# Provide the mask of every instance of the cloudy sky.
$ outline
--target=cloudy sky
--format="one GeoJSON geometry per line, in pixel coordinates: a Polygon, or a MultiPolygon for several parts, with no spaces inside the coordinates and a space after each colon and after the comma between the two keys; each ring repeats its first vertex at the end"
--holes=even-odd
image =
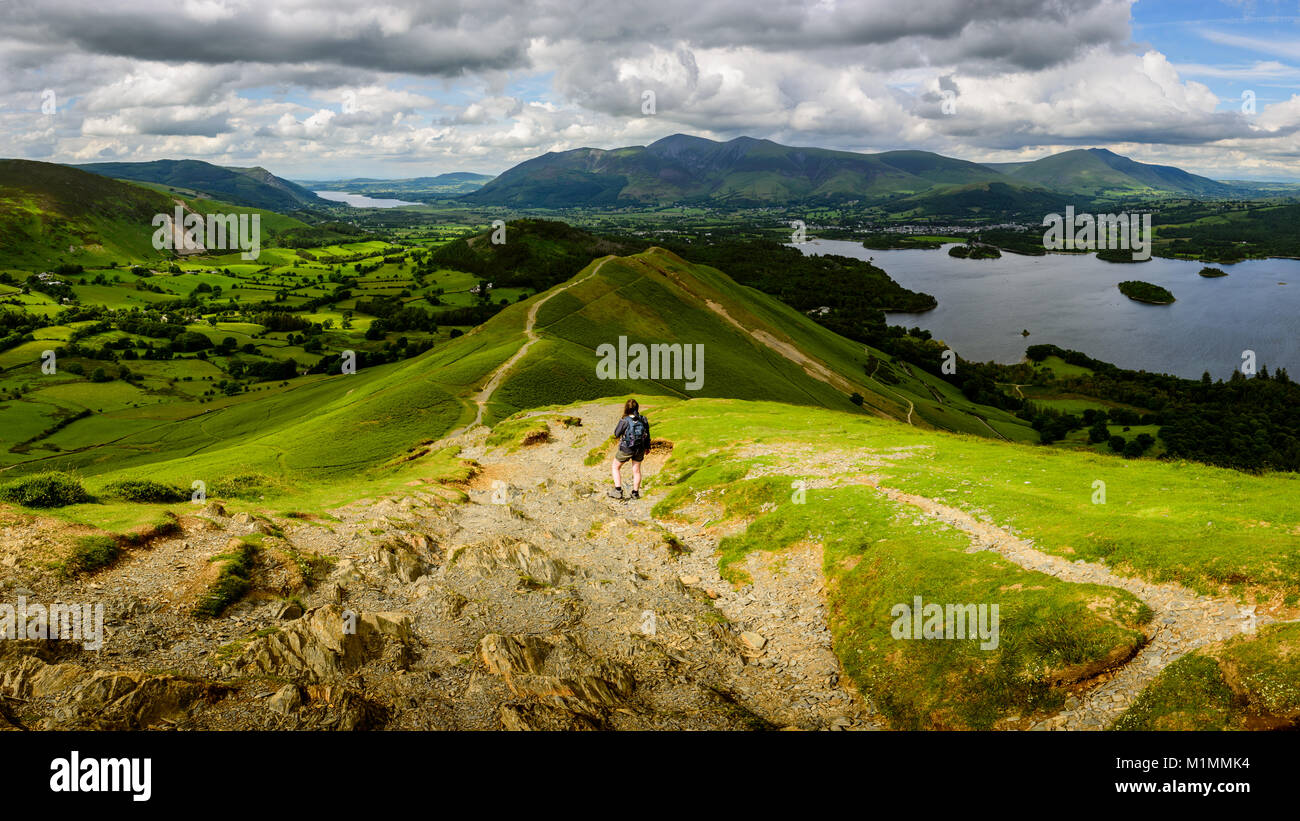
{"type": "Polygon", "coordinates": [[[1218,178],[1300,180],[1300,0],[577,0],[0,0],[0,156],[67,162],[193,158],[229,165],[261,165],[284,177],[316,179],[346,176],[407,177],[459,170],[495,173],[544,151],[643,144],[679,131],[725,140],[740,135],[857,151],[920,148],[978,161],[1030,159],[1073,147],[1103,146],[1143,161],[1169,163],[1218,178]]]}

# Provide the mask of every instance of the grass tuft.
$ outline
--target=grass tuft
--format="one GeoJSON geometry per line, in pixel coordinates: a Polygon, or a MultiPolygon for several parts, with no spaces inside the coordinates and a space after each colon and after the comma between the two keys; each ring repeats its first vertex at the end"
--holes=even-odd
{"type": "Polygon", "coordinates": [[[118,539],[110,535],[95,534],[78,539],[70,556],[55,566],[56,570],[65,577],[96,571],[113,563],[121,555],[122,547],[118,539]]]}
{"type": "Polygon", "coordinates": [[[235,550],[215,556],[209,561],[218,566],[217,578],[200,598],[193,610],[194,616],[202,618],[215,618],[220,616],[229,606],[243,597],[251,587],[251,576],[258,547],[245,539],[235,550]]]}
{"type": "Polygon", "coordinates": [[[104,487],[102,493],[108,497],[125,501],[141,503],[169,503],[187,501],[191,498],[188,492],[176,486],[151,480],[128,479],[112,482],[104,487]]]}
{"type": "Polygon", "coordinates": [[[0,500],[17,504],[31,508],[52,508],[88,502],[92,499],[76,476],[55,470],[20,478],[0,488],[0,500]]]}

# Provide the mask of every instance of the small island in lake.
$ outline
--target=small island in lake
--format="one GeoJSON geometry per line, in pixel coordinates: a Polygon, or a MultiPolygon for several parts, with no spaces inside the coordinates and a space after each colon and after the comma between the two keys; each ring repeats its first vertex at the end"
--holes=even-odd
{"type": "Polygon", "coordinates": [[[1224,277],[1229,275],[1221,269],[1207,266],[1202,268],[1199,272],[1199,276],[1210,278],[1224,277]]]}
{"type": "Polygon", "coordinates": [[[1175,298],[1171,292],[1164,288],[1150,283],[1130,280],[1118,283],[1118,288],[1124,295],[1133,300],[1151,304],[1169,304],[1174,302],[1175,298]]]}
{"type": "Polygon", "coordinates": [[[1114,263],[1135,263],[1148,262],[1150,257],[1134,259],[1133,255],[1133,251],[1125,249],[1099,249],[1095,255],[1098,260],[1114,263]]]}
{"type": "Polygon", "coordinates": [[[1001,257],[1001,254],[997,247],[979,244],[975,245],[970,244],[966,245],[957,245],[949,249],[949,255],[953,257],[967,259],[997,259],[1001,257]]]}
{"type": "Polygon", "coordinates": [[[918,237],[913,235],[894,233],[869,234],[862,244],[865,249],[872,250],[917,249],[931,250],[940,248],[945,240],[932,237],[918,237]]]}

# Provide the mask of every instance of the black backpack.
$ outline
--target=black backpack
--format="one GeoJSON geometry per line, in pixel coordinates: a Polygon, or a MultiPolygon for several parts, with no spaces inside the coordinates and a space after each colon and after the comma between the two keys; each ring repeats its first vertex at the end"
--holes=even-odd
{"type": "Polygon", "coordinates": [[[649,444],[649,428],[648,421],[639,413],[627,418],[627,423],[620,442],[620,448],[627,453],[634,453],[646,450],[649,444]]]}

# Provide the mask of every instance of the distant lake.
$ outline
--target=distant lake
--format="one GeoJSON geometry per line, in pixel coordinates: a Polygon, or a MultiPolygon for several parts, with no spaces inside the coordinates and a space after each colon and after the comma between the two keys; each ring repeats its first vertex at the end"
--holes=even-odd
{"type": "Polygon", "coordinates": [[[1300,259],[1250,260],[1231,265],[1212,263],[1230,276],[1207,279],[1198,275],[1204,263],[1157,258],[1144,263],[1107,263],[1089,255],[1049,254],[1038,258],[1007,253],[997,260],[966,260],[949,257],[946,244],[941,250],[869,250],[852,241],[814,240],[797,247],[809,254],[833,254],[866,260],[870,259],[904,287],[934,295],[939,307],[921,314],[889,313],[890,324],[922,327],[952,346],[964,359],[1017,363],[1028,345],[1049,343],[1127,368],[1197,378],[1207,369],[1214,378],[1228,378],[1241,364],[1243,350],[1255,350],[1257,366],[1285,367],[1293,378],[1300,378],[1300,259]],[[1116,284],[1132,278],[1168,288],[1178,301],[1165,307],[1136,302],[1119,293],[1116,284]]]}
{"type": "Polygon", "coordinates": [[[389,208],[422,204],[417,202],[410,202],[394,199],[373,198],[368,196],[337,191],[314,191],[316,195],[324,199],[337,202],[341,202],[354,207],[389,208]]]}

